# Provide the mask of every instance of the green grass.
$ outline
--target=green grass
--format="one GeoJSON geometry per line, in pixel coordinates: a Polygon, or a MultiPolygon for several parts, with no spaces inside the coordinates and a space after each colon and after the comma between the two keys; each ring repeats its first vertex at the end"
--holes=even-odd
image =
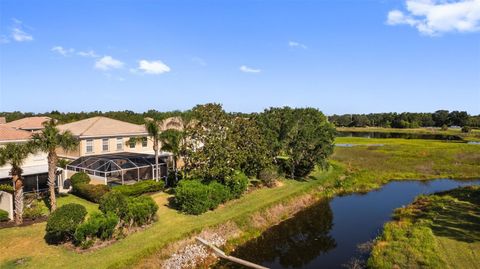
{"type": "Polygon", "coordinates": [[[166,206],[168,202],[169,194],[159,193],[152,195],[160,206],[158,214],[159,220],[146,230],[132,234],[112,245],[95,251],[79,254],[60,246],[47,245],[43,239],[45,223],[37,224],[25,227],[4,229],[0,230],[0,267],[14,264],[16,260],[26,259],[18,268],[93,268],[126,267],[137,262],[142,258],[147,257],[170,242],[183,238],[188,235],[207,227],[223,223],[229,220],[234,220],[240,223],[244,222],[253,213],[290,198],[294,196],[299,195],[336,178],[342,173],[342,169],[336,168],[324,173],[317,172],[315,176],[318,180],[298,181],[287,180],[283,182],[283,186],[271,189],[259,189],[245,195],[241,198],[230,202],[214,211],[208,212],[199,216],[184,215],[166,206]]]}
{"type": "MultiPolygon", "coordinates": [[[[93,251],[80,254],[59,246],[46,245],[44,238],[45,222],[25,227],[4,229],[0,230],[0,268],[13,265],[18,259],[25,259],[17,268],[97,268],[128,267],[156,253],[167,244],[186,237],[207,227],[213,226],[233,220],[242,225],[248,220],[252,214],[294,197],[313,190],[321,186],[326,187],[319,195],[334,194],[339,191],[365,191],[375,188],[392,179],[423,179],[447,177],[458,178],[480,177],[480,145],[470,145],[459,143],[448,143],[430,140],[338,138],[336,143],[350,143],[362,145],[349,148],[336,148],[331,160],[335,167],[326,173],[317,170],[305,181],[284,180],[282,187],[258,189],[237,200],[231,201],[215,210],[198,216],[185,215],[167,207],[169,195],[164,193],[157,193],[152,196],[160,206],[157,222],[145,230],[133,234],[109,246],[93,251]],[[374,147],[367,144],[386,144],[382,147],[374,147]]],[[[89,213],[96,209],[96,205],[74,196],[59,198],[59,204],[71,202],[79,202],[87,206],[89,213]]]]}
{"type": "Polygon", "coordinates": [[[420,196],[408,207],[397,209],[394,216],[396,220],[385,225],[383,233],[375,245],[368,263],[370,268],[460,268],[464,269],[473,268],[480,268],[480,186],[466,187],[426,196],[420,196]]]}

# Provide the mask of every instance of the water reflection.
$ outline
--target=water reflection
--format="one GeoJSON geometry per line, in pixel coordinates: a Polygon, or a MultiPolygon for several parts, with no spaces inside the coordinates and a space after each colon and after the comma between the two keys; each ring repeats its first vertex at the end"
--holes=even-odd
{"type": "MultiPolygon", "coordinates": [[[[336,242],[329,234],[333,224],[333,214],[328,201],[321,201],[318,204],[296,214],[295,217],[288,219],[281,224],[273,227],[264,232],[261,236],[237,248],[231,255],[238,257],[246,257],[250,261],[260,263],[268,267],[274,264],[283,268],[298,268],[303,267],[320,255],[336,247],[336,242]]],[[[222,262],[216,268],[242,268],[226,262],[222,262]]]]}
{"type": "Polygon", "coordinates": [[[413,139],[417,139],[440,140],[446,140],[461,141],[462,139],[461,137],[454,135],[432,134],[405,133],[385,132],[351,132],[337,131],[337,137],[350,137],[373,138],[392,138],[413,139]]]}

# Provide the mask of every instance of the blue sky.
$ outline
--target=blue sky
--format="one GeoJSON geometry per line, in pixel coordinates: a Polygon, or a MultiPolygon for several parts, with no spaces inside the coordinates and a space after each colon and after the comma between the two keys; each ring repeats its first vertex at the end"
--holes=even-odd
{"type": "Polygon", "coordinates": [[[480,0],[441,1],[437,0],[369,1],[236,1],[141,1],[41,1],[1,0],[0,8],[0,111],[15,110],[41,112],[56,110],[64,111],[125,110],[143,111],[153,108],[161,111],[190,108],[198,103],[219,102],[229,111],[259,111],[271,106],[316,107],[328,114],[383,112],[395,111],[430,112],[438,109],[465,110],[472,114],[480,114],[480,0]]]}

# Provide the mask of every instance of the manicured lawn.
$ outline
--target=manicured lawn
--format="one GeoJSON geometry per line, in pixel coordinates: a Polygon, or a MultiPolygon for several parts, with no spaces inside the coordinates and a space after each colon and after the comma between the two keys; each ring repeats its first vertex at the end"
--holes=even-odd
{"type": "Polygon", "coordinates": [[[395,221],[387,223],[382,235],[375,245],[369,263],[372,268],[471,268],[480,268],[480,186],[457,189],[438,194],[418,197],[415,202],[405,208],[398,209],[395,214],[395,221]]]}

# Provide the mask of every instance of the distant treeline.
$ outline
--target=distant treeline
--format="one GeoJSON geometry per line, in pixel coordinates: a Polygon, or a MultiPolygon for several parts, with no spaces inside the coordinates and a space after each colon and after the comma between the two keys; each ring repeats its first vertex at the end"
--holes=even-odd
{"type": "Polygon", "coordinates": [[[457,111],[439,110],[433,113],[411,113],[407,112],[403,113],[382,113],[360,114],[354,114],[334,115],[329,117],[329,121],[333,123],[337,126],[346,127],[364,127],[368,126],[375,127],[398,128],[438,127],[449,126],[466,126],[478,128],[480,127],[480,115],[472,116],[464,111],[457,111]]]}
{"type": "MultiPolygon", "coordinates": [[[[45,116],[56,119],[61,124],[72,122],[97,116],[102,116],[137,124],[142,124],[145,122],[145,118],[150,118],[159,120],[171,117],[185,115],[192,113],[191,110],[182,111],[176,110],[174,111],[162,112],[152,109],[146,112],[138,113],[130,110],[118,111],[112,111],[104,112],[100,111],[86,112],[74,112],[62,113],[56,110],[49,112],[42,113],[22,112],[18,111],[10,112],[0,112],[0,117],[5,117],[7,122],[16,120],[27,117],[38,116],[45,116]]],[[[236,113],[229,113],[230,115],[248,117],[252,114],[236,113]]]]}

